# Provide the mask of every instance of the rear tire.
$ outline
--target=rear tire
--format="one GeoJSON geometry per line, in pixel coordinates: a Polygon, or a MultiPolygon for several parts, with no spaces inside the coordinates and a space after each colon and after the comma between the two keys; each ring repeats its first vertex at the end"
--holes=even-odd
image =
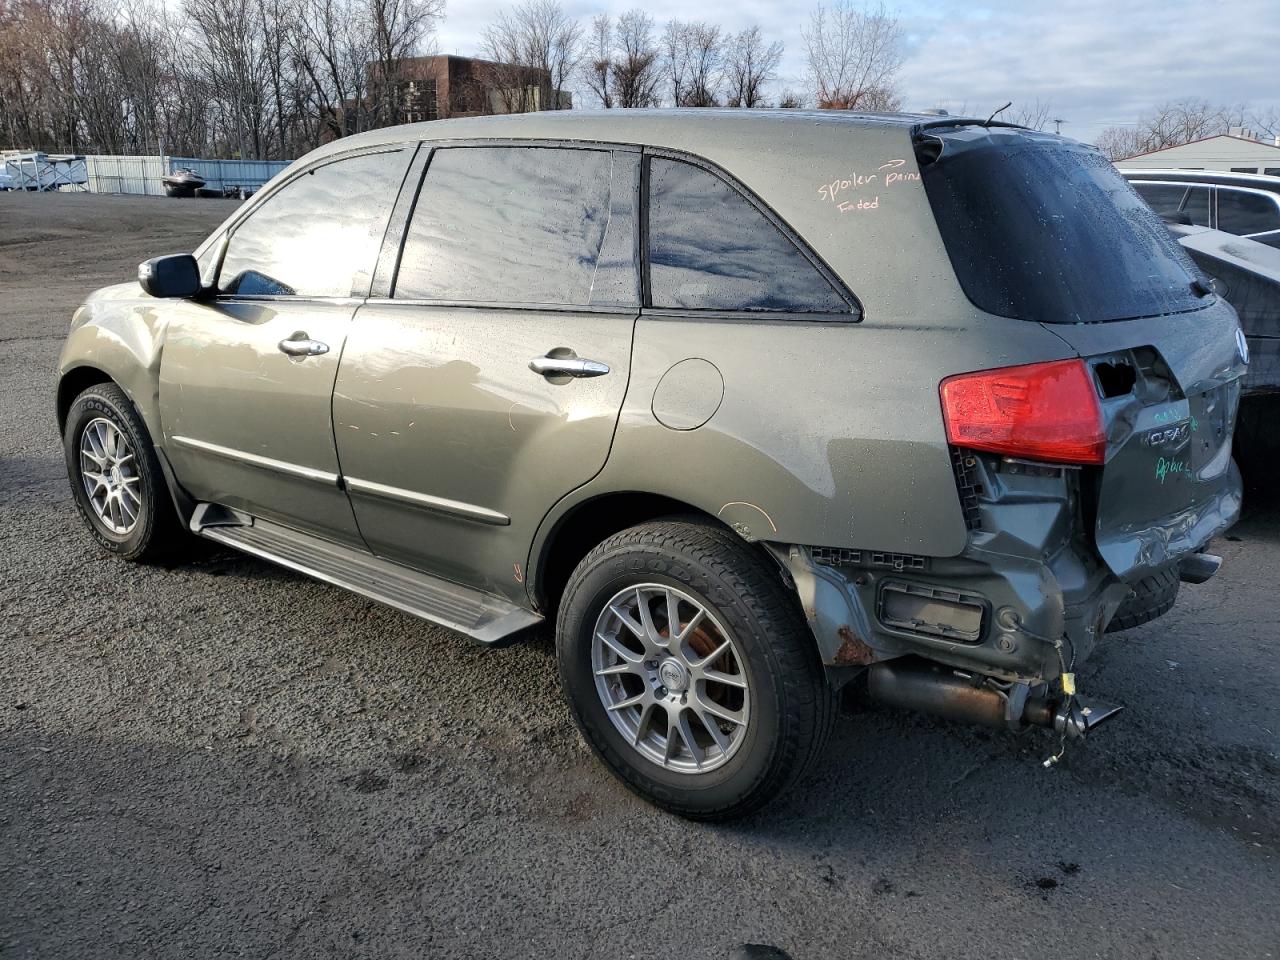
{"type": "Polygon", "coordinates": [[[187,540],[145,425],[125,392],[113,382],[93,385],[78,395],[69,408],[64,431],[64,451],[73,497],[93,537],[105,549],[130,561],[153,562],[172,557],[187,540]]]}
{"type": "Polygon", "coordinates": [[[1117,632],[1144,624],[1165,614],[1173,607],[1179,591],[1180,581],[1177,565],[1140,580],[1133,588],[1133,592],[1120,606],[1106,628],[1107,633],[1117,632]]]}
{"type": "Polygon", "coordinates": [[[631,790],[662,808],[696,820],[725,820],[756,811],[795,783],[822,749],[834,718],[834,702],[812,636],[796,602],[768,561],[729,530],[686,520],[663,520],[637,526],[610,537],[584,558],[572,574],[561,601],[557,627],[557,653],[562,680],[574,718],[591,748],[631,790]]]}

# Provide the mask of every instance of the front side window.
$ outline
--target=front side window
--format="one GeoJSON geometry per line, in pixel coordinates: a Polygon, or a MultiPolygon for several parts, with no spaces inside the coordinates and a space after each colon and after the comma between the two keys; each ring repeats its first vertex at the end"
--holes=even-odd
{"type": "Polygon", "coordinates": [[[1203,186],[1194,186],[1189,190],[1188,195],[1184,203],[1184,210],[1192,224],[1200,226],[1209,226],[1210,188],[1203,186]]]}
{"type": "Polygon", "coordinates": [[[634,209],[638,190],[638,155],[629,152],[541,147],[458,147],[437,149],[433,154],[409,225],[394,290],[396,299],[559,305],[638,305],[638,265],[634,209]]]}
{"type": "Polygon", "coordinates": [[[703,168],[681,161],[657,157],[650,159],[649,188],[649,260],[651,304],[655,308],[812,313],[849,313],[851,307],[793,242],[762,212],[729,184],[703,168]]]}
{"type": "Polygon", "coordinates": [[[298,176],[262,202],[232,233],[219,275],[219,293],[244,296],[350,297],[357,274],[372,274],[389,215],[398,193],[411,151],[402,149],[340,159],[298,176]]]}
{"type": "Polygon", "coordinates": [[[1275,199],[1268,195],[1220,187],[1218,193],[1218,229],[1238,235],[1260,233],[1280,229],[1280,210],[1275,199]]]}
{"type": "Polygon", "coordinates": [[[1162,217],[1169,217],[1178,214],[1183,200],[1187,192],[1187,187],[1183,185],[1165,184],[1139,181],[1133,184],[1134,188],[1155,212],[1162,217]]]}

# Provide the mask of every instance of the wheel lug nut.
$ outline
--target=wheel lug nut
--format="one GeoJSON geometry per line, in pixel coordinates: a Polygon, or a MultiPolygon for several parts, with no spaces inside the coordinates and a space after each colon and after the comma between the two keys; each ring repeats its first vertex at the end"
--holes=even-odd
{"type": "Polygon", "coordinates": [[[668,693],[667,687],[663,686],[659,686],[657,690],[657,695],[660,697],[666,697],[668,693]]]}

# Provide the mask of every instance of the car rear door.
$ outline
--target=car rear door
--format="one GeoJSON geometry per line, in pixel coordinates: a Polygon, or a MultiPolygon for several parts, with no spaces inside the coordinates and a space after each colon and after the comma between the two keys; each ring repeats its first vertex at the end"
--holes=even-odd
{"type": "Polygon", "coordinates": [[[341,483],[331,416],[331,394],[352,317],[368,287],[383,235],[412,151],[402,146],[335,159],[304,171],[265,197],[231,229],[212,298],[171,311],[160,367],[160,401],[165,450],[181,483],[196,499],[230,506],[332,539],[363,546],[341,483]]]}
{"type": "MultiPolygon", "coordinates": [[[[638,228],[639,154],[634,149],[490,144],[435,148],[407,223],[394,279],[381,263],[373,297],[355,315],[335,387],[333,410],[338,455],[360,531],[374,553],[451,580],[527,603],[523,567],[535,529],[554,502],[601,470],[608,453],[628,380],[633,329],[639,310],[638,228]]],[[[393,267],[399,248],[388,243],[393,267]]]]}

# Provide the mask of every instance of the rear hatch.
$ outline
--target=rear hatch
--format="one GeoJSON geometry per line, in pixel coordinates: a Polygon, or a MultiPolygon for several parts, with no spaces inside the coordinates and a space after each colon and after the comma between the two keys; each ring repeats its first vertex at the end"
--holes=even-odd
{"type": "Polygon", "coordinates": [[[1231,459],[1231,437],[1248,353],[1234,311],[1211,288],[1162,223],[1097,150],[1066,139],[1019,128],[960,123],[954,126],[927,125],[916,132],[916,150],[924,184],[959,282],[970,300],[985,312],[1042,324],[1085,360],[1098,386],[1106,440],[1105,463],[1087,468],[1097,552],[1117,576],[1133,582],[1201,547],[1236,520],[1240,505],[1240,477],[1231,459]]]}

